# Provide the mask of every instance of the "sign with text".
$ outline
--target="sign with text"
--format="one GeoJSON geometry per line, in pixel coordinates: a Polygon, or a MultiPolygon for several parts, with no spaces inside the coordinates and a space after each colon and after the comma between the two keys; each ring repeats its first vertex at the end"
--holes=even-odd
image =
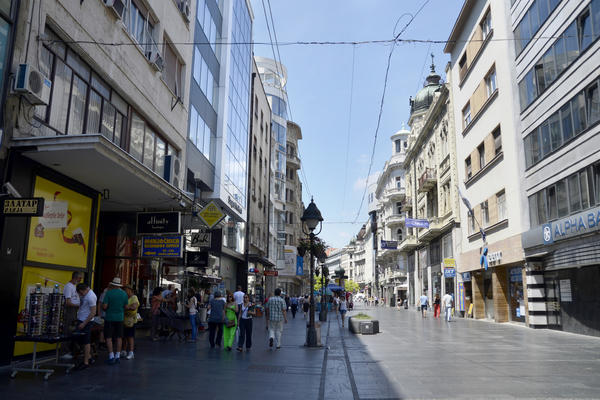
{"type": "Polygon", "coordinates": [[[444,268],[444,277],[447,278],[454,278],[456,275],[456,270],[453,268],[444,268]]]}
{"type": "Polygon", "coordinates": [[[465,291],[464,282],[459,282],[458,285],[458,311],[465,311],[465,291]]]}
{"type": "Polygon", "coordinates": [[[191,247],[202,248],[207,248],[211,247],[211,232],[202,231],[200,232],[196,232],[191,234],[191,238],[190,245],[191,247]]]}
{"type": "Polygon", "coordinates": [[[142,239],[142,257],[171,257],[178,258],[182,257],[183,243],[183,236],[144,236],[142,239]]]}
{"type": "Polygon", "coordinates": [[[137,214],[137,235],[160,234],[176,234],[180,233],[181,225],[181,212],[144,212],[137,214]]]}
{"type": "Polygon", "coordinates": [[[456,266],[456,260],[453,258],[445,258],[443,259],[444,267],[449,268],[455,268],[456,266]]]}
{"type": "Polygon", "coordinates": [[[408,228],[412,227],[413,228],[429,228],[429,221],[425,219],[420,219],[406,218],[405,221],[405,226],[408,228]]]}
{"type": "Polygon", "coordinates": [[[471,273],[469,272],[464,272],[463,274],[462,272],[462,277],[464,282],[470,282],[471,280],[471,273]]]}
{"type": "Polygon", "coordinates": [[[398,241],[391,241],[381,240],[381,249],[385,249],[396,250],[398,246],[398,241]]]}
{"type": "Polygon", "coordinates": [[[0,209],[0,212],[6,216],[20,216],[24,217],[31,216],[42,216],[44,209],[44,198],[40,197],[35,198],[11,198],[3,199],[0,209]]]}
{"type": "Polygon", "coordinates": [[[590,233],[600,229],[600,207],[594,208],[560,220],[542,225],[542,235],[543,244],[548,245],[560,240],[579,235],[590,233]]]}
{"type": "Polygon", "coordinates": [[[198,215],[206,225],[210,228],[212,228],[220,222],[226,216],[216,204],[214,201],[210,201],[198,214],[198,215]]]}
{"type": "Polygon", "coordinates": [[[190,267],[196,267],[200,268],[208,266],[208,251],[186,251],[185,255],[186,257],[186,265],[190,267]]]}
{"type": "Polygon", "coordinates": [[[303,270],[303,257],[299,256],[297,256],[296,261],[296,274],[297,276],[301,276],[304,275],[303,270]]]}
{"type": "Polygon", "coordinates": [[[267,270],[263,272],[263,275],[266,276],[278,276],[278,271],[276,270],[270,271],[272,270],[267,270]]]}

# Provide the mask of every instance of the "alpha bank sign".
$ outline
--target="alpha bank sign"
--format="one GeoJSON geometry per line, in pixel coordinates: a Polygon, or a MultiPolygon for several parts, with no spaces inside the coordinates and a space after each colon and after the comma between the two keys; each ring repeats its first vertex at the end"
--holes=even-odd
{"type": "Polygon", "coordinates": [[[600,230],[600,207],[596,207],[596,208],[553,222],[542,225],[542,236],[543,244],[548,245],[560,240],[600,230]]]}

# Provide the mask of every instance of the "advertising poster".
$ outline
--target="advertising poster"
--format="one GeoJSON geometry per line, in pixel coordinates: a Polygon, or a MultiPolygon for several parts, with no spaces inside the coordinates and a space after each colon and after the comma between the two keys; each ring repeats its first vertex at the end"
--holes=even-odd
{"type": "Polygon", "coordinates": [[[183,254],[183,245],[182,236],[144,236],[142,239],[142,257],[169,257],[180,258],[183,254]]]}
{"type": "Polygon", "coordinates": [[[286,245],[284,248],[285,268],[279,274],[286,275],[296,275],[297,259],[296,260],[297,254],[297,248],[294,246],[290,246],[286,245]]]}
{"type": "MultiPolygon", "coordinates": [[[[24,266],[23,270],[19,304],[19,316],[18,321],[22,321],[26,308],[26,300],[29,293],[34,290],[37,283],[41,283],[42,292],[47,293],[51,293],[55,284],[59,284],[60,290],[62,292],[66,283],[71,279],[72,271],[56,270],[52,269],[24,266]]],[[[31,353],[33,350],[33,344],[25,342],[15,342],[14,355],[16,356],[31,353]]],[[[37,347],[37,351],[42,351],[54,349],[56,345],[38,343],[37,347]]],[[[26,326],[21,322],[17,322],[17,334],[22,334],[26,326]]]]}
{"type": "Polygon", "coordinates": [[[90,235],[91,215],[93,204],[93,199],[38,176],[35,182],[34,197],[44,197],[44,213],[42,217],[31,217],[27,254],[27,260],[44,263],[73,267],[86,268],[88,256],[90,235]]]}
{"type": "Polygon", "coordinates": [[[458,311],[465,311],[465,293],[464,282],[458,282],[458,306],[457,304],[458,311]]]}

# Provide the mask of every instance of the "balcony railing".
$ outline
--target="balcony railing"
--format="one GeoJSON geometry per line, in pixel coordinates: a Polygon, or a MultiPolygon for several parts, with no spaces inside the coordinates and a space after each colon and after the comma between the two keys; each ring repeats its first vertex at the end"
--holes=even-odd
{"type": "Polygon", "coordinates": [[[402,198],[405,197],[406,193],[406,189],[403,187],[395,187],[385,191],[384,196],[388,199],[398,198],[402,198]]]}
{"type": "Polygon", "coordinates": [[[419,192],[426,192],[435,186],[436,182],[436,177],[434,168],[426,168],[421,176],[418,181],[419,192]]]}

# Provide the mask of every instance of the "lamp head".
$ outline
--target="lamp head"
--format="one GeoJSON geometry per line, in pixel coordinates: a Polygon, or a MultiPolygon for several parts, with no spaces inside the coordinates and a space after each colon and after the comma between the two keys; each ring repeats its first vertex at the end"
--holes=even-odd
{"type": "Polygon", "coordinates": [[[305,210],[300,220],[305,223],[310,231],[312,232],[323,219],[319,210],[314,202],[314,201],[311,197],[311,202],[305,210]]]}

